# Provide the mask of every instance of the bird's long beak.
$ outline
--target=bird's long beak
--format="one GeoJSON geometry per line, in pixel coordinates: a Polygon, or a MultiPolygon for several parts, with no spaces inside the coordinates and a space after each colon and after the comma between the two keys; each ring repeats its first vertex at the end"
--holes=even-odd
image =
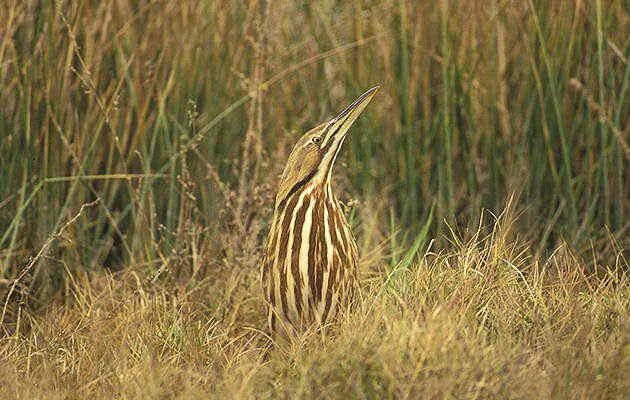
{"type": "Polygon", "coordinates": [[[351,126],[370,102],[380,87],[381,86],[375,86],[364,93],[360,96],[352,103],[344,109],[324,127],[324,138],[322,142],[322,148],[325,173],[329,174],[332,166],[339,152],[345,138],[351,126]]]}

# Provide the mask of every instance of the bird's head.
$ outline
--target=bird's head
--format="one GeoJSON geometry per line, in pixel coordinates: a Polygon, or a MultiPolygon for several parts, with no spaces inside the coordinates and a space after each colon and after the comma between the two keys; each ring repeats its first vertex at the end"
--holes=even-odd
{"type": "Polygon", "coordinates": [[[332,168],[349,129],[371,100],[380,86],[376,86],[368,90],[343,110],[334,118],[325,123],[321,124],[305,133],[298,141],[291,152],[282,175],[276,200],[276,207],[285,201],[291,194],[308,185],[322,185],[327,183],[330,179],[332,168]]]}

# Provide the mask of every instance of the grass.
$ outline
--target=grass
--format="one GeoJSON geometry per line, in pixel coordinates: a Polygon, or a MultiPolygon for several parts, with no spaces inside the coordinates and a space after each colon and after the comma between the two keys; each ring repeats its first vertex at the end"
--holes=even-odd
{"type": "Polygon", "coordinates": [[[156,286],[150,277],[131,270],[89,278],[85,273],[71,274],[66,306],[52,305],[44,313],[20,313],[14,332],[0,340],[0,394],[4,398],[204,398],[211,396],[226,398],[594,398],[623,398],[628,390],[629,348],[627,263],[620,259],[618,264],[599,267],[595,273],[586,272],[586,266],[565,245],[543,260],[531,254],[528,244],[515,240],[509,213],[493,221],[490,217],[470,238],[452,237],[452,251],[428,251],[412,257],[385,280],[380,258],[363,259],[361,299],[355,311],[345,313],[338,324],[322,334],[308,332],[289,341],[273,340],[258,328],[265,324],[256,270],[224,267],[200,280],[192,273],[156,286]]]}
{"type": "Polygon", "coordinates": [[[497,397],[622,398],[628,376],[628,171],[629,8],[625,1],[446,1],[419,3],[402,0],[336,2],[246,1],[15,1],[0,9],[0,220],[0,397],[206,397],[211,394],[227,397],[314,397],[318,389],[327,397],[497,397]],[[277,177],[298,134],[334,113],[362,91],[381,83],[379,95],[357,122],[336,171],[336,183],[358,237],[362,256],[362,302],[325,336],[308,333],[290,343],[274,343],[265,334],[257,281],[258,259],[270,217],[277,177]]]}

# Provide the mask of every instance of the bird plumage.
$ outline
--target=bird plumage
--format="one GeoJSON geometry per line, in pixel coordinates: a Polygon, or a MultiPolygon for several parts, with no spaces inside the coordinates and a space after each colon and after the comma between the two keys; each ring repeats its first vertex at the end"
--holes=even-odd
{"type": "Polygon", "coordinates": [[[373,97],[378,87],[374,87],[365,93],[333,119],[310,130],[301,137],[291,152],[281,178],[276,199],[273,218],[267,240],[261,268],[262,285],[268,305],[268,320],[272,330],[299,328],[324,323],[336,314],[340,304],[349,299],[355,283],[358,257],[358,248],[350,228],[332,189],[331,182],[332,168],[350,127],[373,97]]]}

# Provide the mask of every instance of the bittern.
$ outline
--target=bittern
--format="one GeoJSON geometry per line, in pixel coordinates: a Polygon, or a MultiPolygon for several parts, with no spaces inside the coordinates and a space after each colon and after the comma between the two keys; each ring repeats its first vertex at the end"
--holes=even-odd
{"type": "Polygon", "coordinates": [[[349,301],[356,281],[358,247],[343,212],[331,186],[332,169],[350,128],[378,90],[378,86],[367,91],[334,118],[306,132],[297,142],[291,152],[281,177],[275,203],[273,218],[267,240],[261,268],[262,285],[268,305],[268,322],[273,332],[281,326],[285,330],[323,324],[337,314],[341,304],[349,301]]]}

